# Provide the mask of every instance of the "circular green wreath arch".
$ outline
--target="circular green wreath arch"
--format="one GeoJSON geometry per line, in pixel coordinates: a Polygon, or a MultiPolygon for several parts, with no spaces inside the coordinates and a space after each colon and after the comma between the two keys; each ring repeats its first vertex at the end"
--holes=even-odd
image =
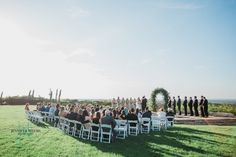
{"type": "Polygon", "coordinates": [[[169,94],[168,91],[163,88],[157,88],[152,92],[151,97],[151,104],[154,111],[156,111],[157,107],[156,102],[156,97],[158,94],[162,94],[164,97],[164,109],[167,110],[167,106],[169,94]]]}

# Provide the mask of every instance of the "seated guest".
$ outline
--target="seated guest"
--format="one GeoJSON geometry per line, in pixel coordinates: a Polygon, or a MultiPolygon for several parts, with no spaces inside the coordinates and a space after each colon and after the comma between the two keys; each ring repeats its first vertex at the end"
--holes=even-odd
{"type": "MultiPolygon", "coordinates": [[[[78,115],[78,113],[74,112],[74,107],[71,107],[70,109],[70,113],[65,116],[65,118],[68,118],[70,120],[76,120],[78,115]]],[[[70,123],[70,127],[73,127],[74,125],[74,123],[70,123]]]]}
{"type": "MultiPolygon", "coordinates": [[[[100,124],[101,113],[100,112],[96,112],[95,115],[97,116],[93,117],[92,122],[96,124],[100,124]]],[[[98,131],[99,128],[94,126],[92,129],[96,131],[98,131]]]]}
{"type": "Polygon", "coordinates": [[[26,113],[27,112],[30,111],[29,107],[29,103],[26,103],[25,108],[26,113]]]}
{"type": "MultiPolygon", "coordinates": [[[[166,115],[166,116],[170,116],[172,117],[167,117],[168,122],[169,121],[173,121],[175,115],[172,109],[170,108],[168,108],[166,115]]],[[[173,125],[173,123],[170,124],[173,125]]]]}
{"type": "Polygon", "coordinates": [[[55,116],[59,116],[59,112],[60,106],[58,103],[56,106],[55,114],[54,112],[55,116]]]}
{"type": "MultiPolygon", "coordinates": [[[[135,111],[133,107],[131,110],[131,111],[127,116],[127,120],[133,120],[138,122],[138,116],[137,116],[135,111]]],[[[132,124],[131,122],[130,126],[134,126],[137,124],[132,124]]]]}
{"type": "Polygon", "coordinates": [[[45,106],[44,105],[40,105],[39,111],[44,112],[45,112],[45,106]]]}
{"type": "Polygon", "coordinates": [[[116,121],[111,117],[113,116],[110,116],[110,111],[108,110],[105,111],[105,115],[101,120],[101,124],[104,124],[111,125],[113,134],[113,140],[114,140],[116,136],[116,131],[115,133],[114,129],[116,125],[116,121]]]}
{"type": "Polygon", "coordinates": [[[81,109],[80,108],[78,112],[77,121],[78,121],[82,123],[83,119],[83,110],[81,109]]]}
{"type": "Polygon", "coordinates": [[[120,116],[119,114],[118,119],[122,120],[126,120],[127,118],[127,117],[124,110],[122,110],[120,116]]]}
{"type": "Polygon", "coordinates": [[[91,110],[91,115],[90,116],[92,120],[95,115],[95,109],[93,107],[91,110]]]}
{"type": "Polygon", "coordinates": [[[96,124],[99,124],[100,122],[101,117],[101,113],[100,112],[96,112],[95,117],[93,117],[92,122],[96,124]]]}
{"type": "Polygon", "coordinates": [[[78,115],[78,113],[74,112],[74,108],[72,106],[70,109],[70,113],[65,116],[65,118],[67,118],[71,120],[76,120],[76,119],[78,115]]]}
{"type": "Polygon", "coordinates": [[[136,110],[136,114],[138,118],[139,122],[140,121],[142,117],[142,113],[140,109],[138,107],[136,110]]]}
{"type": "Polygon", "coordinates": [[[64,107],[60,107],[59,116],[60,117],[65,117],[67,114],[64,109],[64,107]]]}
{"type": "Polygon", "coordinates": [[[51,105],[49,103],[45,109],[45,112],[49,112],[51,105]]]}
{"type": "Polygon", "coordinates": [[[142,116],[143,117],[147,118],[151,118],[152,114],[152,113],[147,106],[145,109],[145,111],[142,116]]]}
{"type": "Polygon", "coordinates": [[[112,115],[113,119],[118,119],[118,116],[116,111],[115,108],[112,112],[112,115]]]}
{"type": "MultiPolygon", "coordinates": [[[[55,116],[59,116],[59,112],[60,106],[58,103],[56,106],[56,109],[54,113],[55,116]]],[[[56,127],[59,121],[59,119],[57,117],[55,124],[56,122],[56,127]]]]}
{"type": "Polygon", "coordinates": [[[89,112],[85,109],[83,112],[82,117],[82,121],[81,122],[85,127],[86,129],[91,127],[90,126],[89,124],[91,119],[89,115],[89,112]]]}
{"type": "Polygon", "coordinates": [[[158,116],[161,117],[166,117],[166,112],[164,112],[163,108],[160,108],[159,112],[158,110],[158,116]]]}
{"type": "Polygon", "coordinates": [[[54,103],[50,108],[49,110],[49,114],[50,116],[54,116],[56,109],[54,103]]]}

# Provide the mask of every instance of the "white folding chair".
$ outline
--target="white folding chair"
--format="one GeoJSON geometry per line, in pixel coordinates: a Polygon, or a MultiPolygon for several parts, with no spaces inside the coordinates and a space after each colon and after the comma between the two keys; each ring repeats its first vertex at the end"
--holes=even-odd
{"type": "Polygon", "coordinates": [[[167,121],[166,117],[160,117],[160,127],[166,129],[167,129],[167,121]]]}
{"type": "Polygon", "coordinates": [[[129,135],[128,134],[127,132],[128,128],[127,120],[116,120],[117,126],[116,124],[115,131],[118,133],[116,137],[120,139],[126,139],[124,138],[129,135]]]}
{"type": "Polygon", "coordinates": [[[58,116],[54,116],[54,127],[59,127],[59,121],[60,117],[58,116]]]}
{"type": "Polygon", "coordinates": [[[99,141],[100,129],[100,125],[99,124],[91,123],[90,126],[91,126],[90,135],[90,140],[93,141],[99,141]]]}
{"type": "Polygon", "coordinates": [[[74,131],[73,132],[73,136],[78,137],[80,138],[82,133],[82,123],[78,121],[75,121],[74,131]]]}
{"type": "Polygon", "coordinates": [[[101,131],[101,133],[100,142],[107,143],[111,143],[112,133],[112,129],[111,125],[103,124],[100,125],[101,131]]]}
{"type": "Polygon", "coordinates": [[[161,125],[160,120],[158,116],[153,116],[151,120],[151,127],[152,131],[158,131],[156,130],[160,131],[161,127],[161,125]]]}
{"type": "Polygon", "coordinates": [[[138,122],[139,121],[128,120],[128,131],[129,135],[137,136],[139,131],[138,122]]]}
{"type": "Polygon", "coordinates": [[[90,124],[83,124],[82,127],[82,136],[81,134],[82,138],[83,139],[89,139],[90,135],[90,124]]]}
{"type": "Polygon", "coordinates": [[[174,116],[168,116],[166,117],[167,121],[167,128],[170,127],[172,127],[174,124],[174,116]]]}
{"type": "Polygon", "coordinates": [[[67,134],[69,134],[69,123],[67,119],[63,117],[61,117],[59,121],[60,123],[60,129],[61,129],[67,134]]]}
{"type": "Polygon", "coordinates": [[[142,118],[141,121],[141,133],[149,133],[150,131],[150,118],[142,118]]]}

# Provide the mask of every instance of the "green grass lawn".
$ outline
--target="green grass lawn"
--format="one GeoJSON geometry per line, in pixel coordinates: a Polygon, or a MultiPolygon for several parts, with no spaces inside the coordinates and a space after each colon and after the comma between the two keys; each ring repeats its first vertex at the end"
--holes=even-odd
{"type": "Polygon", "coordinates": [[[0,106],[0,157],[4,156],[9,157],[21,156],[38,157],[72,157],[77,156],[82,157],[86,156],[103,157],[122,157],[120,156],[129,157],[141,157],[148,156],[146,157],[171,156],[220,156],[218,157],[227,156],[236,156],[236,126],[232,126],[198,125],[194,126],[190,125],[176,125],[172,128],[164,132],[153,132],[149,134],[138,135],[137,137],[133,137],[129,136],[126,140],[118,140],[114,143],[110,144],[105,144],[77,139],[64,134],[62,131],[47,124],[38,126],[26,120],[23,106],[0,106]],[[28,125],[32,126],[35,131],[32,135],[19,135],[14,129],[25,127],[28,125]]]}

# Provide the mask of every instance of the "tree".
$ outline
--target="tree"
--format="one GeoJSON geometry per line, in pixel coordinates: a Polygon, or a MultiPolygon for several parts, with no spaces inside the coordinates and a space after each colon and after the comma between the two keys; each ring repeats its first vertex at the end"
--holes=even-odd
{"type": "Polygon", "coordinates": [[[58,99],[59,104],[60,102],[61,94],[62,90],[60,88],[58,99]]]}
{"type": "Polygon", "coordinates": [[[59,89],[56,89],[55,102],[57,102],[58,90],[59,89]]]}

